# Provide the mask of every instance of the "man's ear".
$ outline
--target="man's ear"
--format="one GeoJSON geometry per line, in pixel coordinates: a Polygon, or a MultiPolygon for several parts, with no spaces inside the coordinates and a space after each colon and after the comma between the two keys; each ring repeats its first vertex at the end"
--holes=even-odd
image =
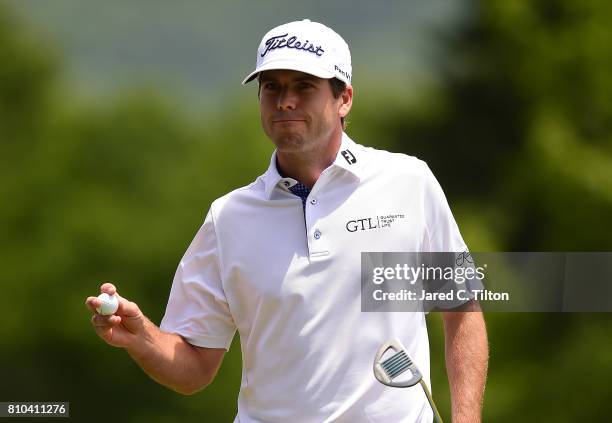
{"type": "Polygon", "coordinates": [[[347,85],[340,97],[342,101],[339,110],[339,117],[346,117],[350,111],[351,107],[352,107],[353,91],[352,85],[347,85]]]}

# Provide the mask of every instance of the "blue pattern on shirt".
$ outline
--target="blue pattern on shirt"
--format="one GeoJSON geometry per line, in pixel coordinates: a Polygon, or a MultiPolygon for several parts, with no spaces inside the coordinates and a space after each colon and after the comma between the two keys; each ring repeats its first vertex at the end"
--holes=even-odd
{"type": "Polygon", "coordinates": [[[289,187],[289,190],[295,195],[301,198],[304,212],[305,212],[305,206],[307,198],[311,190],[311,189],[307,187],[303,184],[299,182],[296,183],[296,184],[291,187],[289,187]]]}

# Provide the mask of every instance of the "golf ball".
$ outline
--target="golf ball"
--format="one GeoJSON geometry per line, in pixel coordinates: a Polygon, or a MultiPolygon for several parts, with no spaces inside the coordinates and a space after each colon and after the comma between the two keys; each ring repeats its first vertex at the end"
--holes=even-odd
{"type": "Polygon", "coordinates": [[[95,309],[100,315],[110,315],[114,314],[117,310],[119,304],[117,295],[109,295],[106,293],[101,293],[97,298],[101,301],[101,305],[95,309]]]}

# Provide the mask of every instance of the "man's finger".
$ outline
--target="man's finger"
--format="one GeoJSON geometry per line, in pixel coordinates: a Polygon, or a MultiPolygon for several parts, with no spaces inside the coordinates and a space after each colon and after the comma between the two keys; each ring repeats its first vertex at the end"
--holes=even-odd
{"type": "Polygon", "coordinates": [[[111,328],[117,325],[121,322],[121,317],[113,315],[107,316],[102,315],[98,314],[94,314],[91,319],[92,323],[95,328],[111,328]]]}
{"type": "Polygon", "coordinates": [[[119,300],[119,306],[116,314],[123,315],[127,317],[136,317],[140,315],[140,310],[136,304],[122,297],[117,293],[117,296],[119,300]]]}
{"type": "MultiPolygon", "coordinates": [[[[88,297],[86,300],[86,305],[92,312],[97,313],[97,308],[101,306],[102,305],[102,301],[96,297],[88,297]]],[[[115,314],[120,312],[117,310],[115,314]]],[[[118,294],[117,297],[119,297],[118,294]]]]}
{"type": "Polygon", "coordinates": [[[106,293],[110,295],[112,295],[116,293],[117,291],[116,286],[111,283],[104,283],[100,288],[101,293],[106,293]]]}
{"type": "Polygon", "coordinates": [[[96,312],[96,308],[100,306],[101,305],[101,301],[96,297],[91,297],[91,296],[86,299],[86,305],[91,311],[95,313],[96,312]]]}

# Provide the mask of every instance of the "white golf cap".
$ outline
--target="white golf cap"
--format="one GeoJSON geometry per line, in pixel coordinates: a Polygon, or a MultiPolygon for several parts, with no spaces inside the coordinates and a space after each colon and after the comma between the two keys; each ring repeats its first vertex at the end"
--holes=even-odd
{"type": "Polygon", "coordinates": [[[244,79],[243,84],[250,82],[262,71],[277,69],[284,69],[300,71],[322,78],[328,79],[335,77],[350,85],[352,71],[349,47],[342,37],[325,25],[305,19],[305,20],[287,23],[274,28],[263,37],[257,52],[256,69],[244,79]]]}

